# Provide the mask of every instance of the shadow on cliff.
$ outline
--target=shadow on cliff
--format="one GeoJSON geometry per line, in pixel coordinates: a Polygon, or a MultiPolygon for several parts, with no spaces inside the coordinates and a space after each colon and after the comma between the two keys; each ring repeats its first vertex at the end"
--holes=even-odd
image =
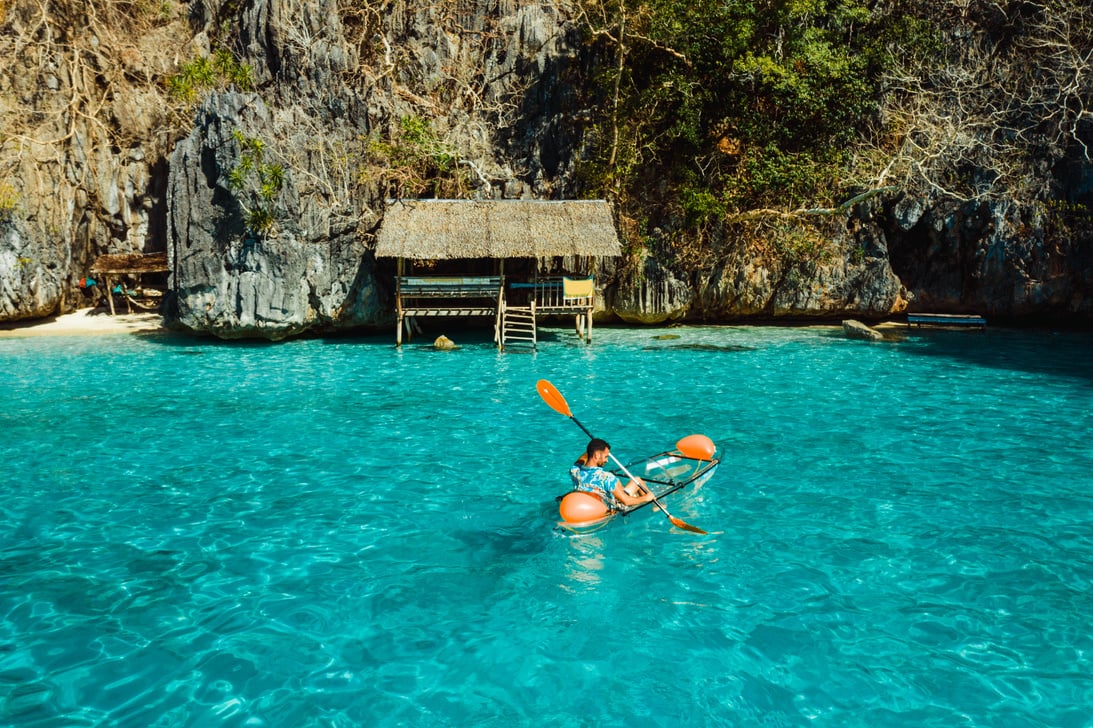
{"type": "Polygon", "coordinates": [[[1083,332],[1021,331],[989,328],[985,331],[914,330],[906,335],[904,351],[908,354],[952,359],[954,363],[966,362],[994,369],[1076,379],[1093,386],[1093,333],[1083,332]]]}

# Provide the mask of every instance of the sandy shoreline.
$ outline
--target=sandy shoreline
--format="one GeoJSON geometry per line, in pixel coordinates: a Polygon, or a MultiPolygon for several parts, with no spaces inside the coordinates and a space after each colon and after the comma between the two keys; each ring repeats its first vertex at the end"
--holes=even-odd
{"type": "MultiPolygon", "coordinates": [[[[110,315],[104,307],[81,309],[75,312],[51,318],[24,322],[14,322],[0,323],[0,339],[5,338],[48,336],[101,335],[158,332],[167,331],[163,323],[163,318],[159,313],[145,312],[110,315]]],[[[899,333],[907,326],[899,321],[884,321],[870,326],[875,329],[889,333],[899,333]]],[[[838,323],[825,322],[811,325],[826,328],[838,327],[838,323]]]]}
{"type": "Polygon", "coordinates": [[[59,336],[123,334],[164,331],[163,320],[161,314],[145,312],[113,315],[101,308],[85,308],[77,311],[52,318],[26,322],[12,322],[0,324],[0,338],[11,338],[35,336],[59,336]]]}

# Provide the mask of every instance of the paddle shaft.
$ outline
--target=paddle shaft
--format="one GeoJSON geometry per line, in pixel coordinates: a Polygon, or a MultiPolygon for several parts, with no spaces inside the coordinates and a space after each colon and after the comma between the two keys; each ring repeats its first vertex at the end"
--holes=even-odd
{"type": "MultiPolygon", "coordinates": [[[[630,472],[622,462],[617,459],[613,453],[612,454],[609,449],[608,454],[610,458],[622,471],[629,479],[637,482],[638,479],[630,472]]],[[[653,493],[651,488],[644,486],[646,491],[652,496],[652,501],[664,514],[670,518],[674,518],[660,502],[653,493]]],[[[594,435],[573,415],[570,412],[569,416],[585,433],[591,439],[595,439],[594,435]]]]}

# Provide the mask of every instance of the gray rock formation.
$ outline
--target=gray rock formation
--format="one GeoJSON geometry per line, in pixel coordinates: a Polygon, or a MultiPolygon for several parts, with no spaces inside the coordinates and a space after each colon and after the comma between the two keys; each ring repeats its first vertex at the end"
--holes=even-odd
{"type": "Polygon", "coordinates": [[[274,110],[258,95],[215,91],[202,106],[191,134],[178,143],[170,161],[167,238],[174,294],[172,316],[177,327],[227,338],[258,337],[276,339],[339,328],[388,326],[393,315],[384,293],[390,282],[377,279],[369,242],[387,197],[424,192],[413,187],[438,157],[455,165],[447,181],[486,196],[523,196],[553,192],[541,156],[550,148],[549,125],[555,111],[547,103],[522,111],[542,127],[513,151],[507,135],[525,131],[505,126],[519,113],[520,96],[557,63],[564,40],[558,15],[549,6],[508,7],[499,19],[476,13],[461,18],[465,33],[449,31],[443,7],[401,5],[383,19],[382,36],[364,39],[374,52],[378,40],[384,51],[363,62],[363,49],[334,7],[294,16],[288,0],[255,0],[243,14],[243,30],[258,82],[270,82],[285,93],[274,110]],[[273,200],[260,197],[261,183],[239,185],[242,171],[253,177],[249,146],[260,139],[268,163],[284,167],[283,185],[273,200]],[[274,220],[270,234],[258,234],[248,222],[256,209],[264,209],[274,220]],[[408,179],[411,189],[402,190],[388,179],[408,179]]]}
{"type": "Polygon", "coordinates": [[[242,169],[247,152],[239,139],[284,138],[260,97],[235,93],[216,93],[204,104],[192,134],[177,145],[172,155],[168,203],[168,253],[176,324],[188,330],[230,338],[255,337],[280,339],[311,330],[322,331],[340,327],[370,325],[383,321],[386,309],[373,277],[373,260],[357,227],[338,224],[332,215],[338,206],[305,205],[290,170],[286,171],[282,190],[270,201],[231,183],[232,173],[242,169]],[[268,203],[275,222],[267,235],[247,228],[247,213],[268,203]]]}
{"type": "Polygon", "coordinates": [[[883,234],[888,236],[892,268],[908,288],[916,291],[916,309],[941,313],[974,311],[1002,319],[1029,316],[1075,320],[1093,318],[1093,247],[1089,246],[1093,224],[1087,213],[1066,208],[998,202],[966,203],[940,201],[925,209],[919,201],[902,200],[892,207],[883,234]]]}
{"type": "Polygon", "coordinates": [[[881,318],[902,312],[913,297],[891,268],[882,234],[868,219],[868,211],[859,210],[824,223],[820,230],[820,242],[813,248],[787,252],[781,249],[787,243],[766,237],[735,245],[725,245],[730,249],[708,273],[700,278],[695,308],[706,321],[746,318],[830,318],[853,315],[881,318]]]}
{"type": "Polygon", "coordinates": [[[0,321],[13,321],[46,317],[57,311],[65,293],[64,277],[69,267],[68,261],[64,259],[67,248],[32,234],[22,220],[0,220],[0,321]]]}
{"type": "Polygon", "coordinates": [[[848,338],[872,341],[881,341],[885,338],[882,333],[856,320],[843,320],[842,325],[843,329],[848,338]]]}
{"type": "Polygon", "coordinates": [[[610,300],[610,312],[625,322],[637,324],[658,324],[684,320],[690,314],[694,291],[688,281],[678,279],[673,271],[660,265],[653,258],[646,258],[639,273],[615,286],[615,294],[610,300]]]}

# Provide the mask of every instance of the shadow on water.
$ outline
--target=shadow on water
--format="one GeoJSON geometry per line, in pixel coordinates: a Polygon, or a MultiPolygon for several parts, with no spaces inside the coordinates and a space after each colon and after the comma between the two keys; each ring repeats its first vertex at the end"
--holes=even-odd
{"type": "Polygon", "coordinates": [[[930,356],[968,362],[986,368],[1081,379],[1088,384],[1093,384],[1093,334],[1081,332],[1035,332],[1008,330],[965,331],[933,330],[922,329],[906,335],[900,349],[911,355],[930,356]]]}
{"type": "Polygon", "coordinates": [[[740,345],[724,345],[704,343],[681,343],[677,344],[651,345],[644,347],[643,351],[694,351],[711,352],[736,353],[756,351],[755,347],[740,345]]]}
{"type": "Polygon", "coordinates": [[[180,353],[191,354],[201,353],[196,350],[202,347],[228,347],[238,349],[262,349],[276,346],[279,342],[262,339],[223,339],[184,332],[170,331],[152,331],[150,332],[136,332],[132,335],[145,341],[167,347],[176,347],[188,350],[180,353]]]}

